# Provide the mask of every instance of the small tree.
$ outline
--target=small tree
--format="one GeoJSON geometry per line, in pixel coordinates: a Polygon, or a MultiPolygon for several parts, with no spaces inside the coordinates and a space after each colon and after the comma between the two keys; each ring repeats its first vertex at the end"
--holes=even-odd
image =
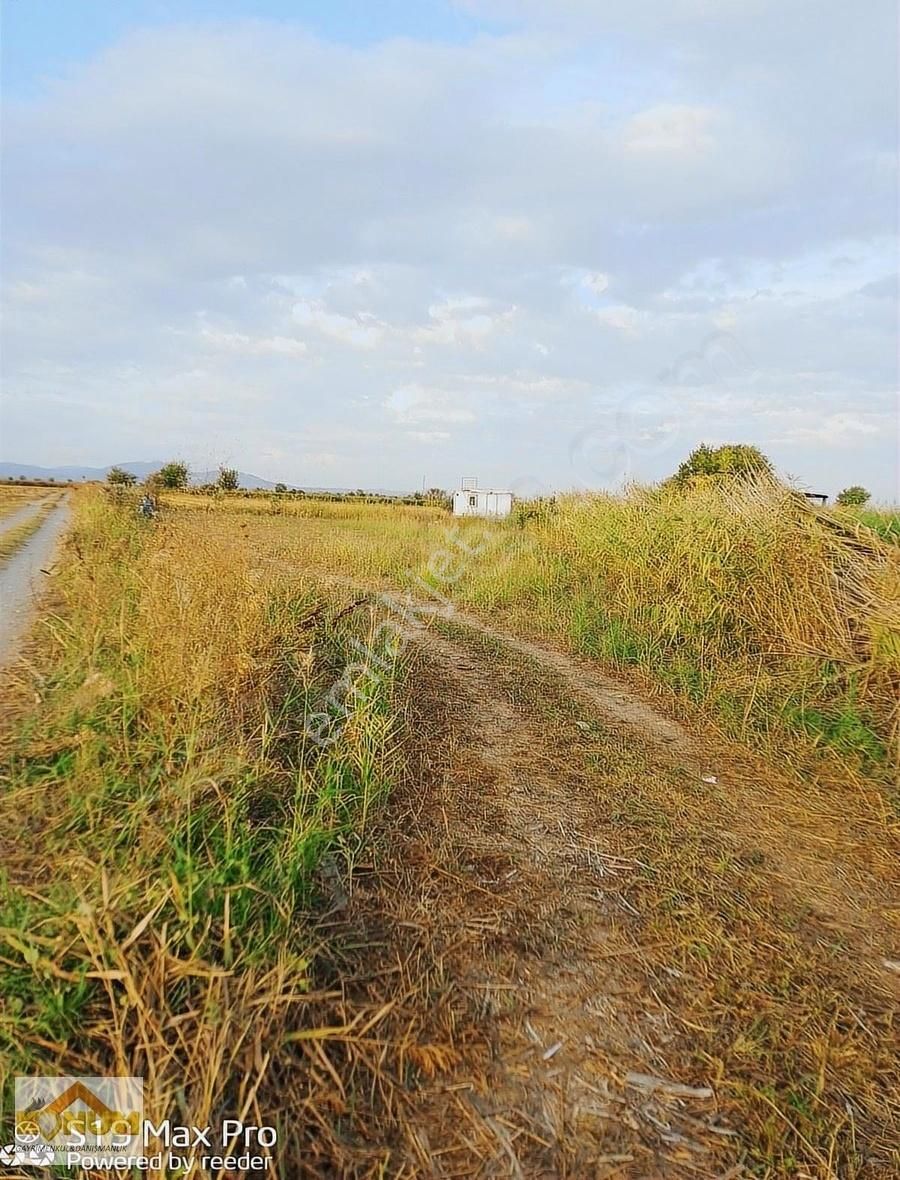
{"type": "Polygon", "coordinates": [[[163,466],[156,475],[156,482],[162,487],[170,490],[183,488],[187,486],[189,477],[189,470],[187,464],[182,461],[171,461],[163,466]]]}
{"type": "Polygon", "coordinates": [[[107,475],[107,482],[114,487],[126,487],[134,485],[137,481],[137,476],[133,473],[116,466],[114,466],[109,471],[107,475]]]}
{"type": "Polygon", "coordinates": [[[274,492],[277,494],[282,495],[287,493],[288,489],[286,484],[282,482],[275,483],[274,492]]]}
{"type": "Polygon", "coordinates": [[[860,485],[852,485],[842,490],[836,497],[836,503],[841,506],[846,507],[860,507],[867,503],[871,498],[871,494],[865,488],[860,485]]]}
{"type": "Polygon", "coordinates": [[[725,444],[715,449],[702,443],[688,456],[668,482],[675,486],[684,487],[705,479],[718,479],[730,477],[745,478],[762,474],[773,474],[773,465],[758,447],[747,444],[725,444]]]}
{"type": "Polygon", "coordinates": [[[237,469],[220,466],[217,483],[219,488],[224,491],[234,491],[238,489],[239,485],[239,474],[237,469]]]}
{"type": "Polygon", "coordinates": [[[431,487],[425,491],[424,495],[425,503],[431,506],[447,508],[452,507],[452,497],[445,490],[435,487],[431,487]]]}

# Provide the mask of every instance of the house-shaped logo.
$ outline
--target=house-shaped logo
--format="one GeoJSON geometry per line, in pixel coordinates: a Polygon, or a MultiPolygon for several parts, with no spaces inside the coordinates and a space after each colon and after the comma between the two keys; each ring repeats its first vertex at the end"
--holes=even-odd
{"type": "Polygon", "coordinates": [[[140,1146],[143,1115],[143,1087],[141,1078],[123,1077],[17,1077],[15,1088],[15,1139],[20,1148],[53,1150],[57,1162],[65,1162],[71,1153],[128,1155],[140,1146]]]}

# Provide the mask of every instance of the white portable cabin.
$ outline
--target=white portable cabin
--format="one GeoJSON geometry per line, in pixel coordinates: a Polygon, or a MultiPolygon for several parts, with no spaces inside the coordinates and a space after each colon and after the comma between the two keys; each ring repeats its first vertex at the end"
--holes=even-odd
{"type": "Polygon", "coordinates": [[[453,512],[455,516],[507,517],[512,509],[513,494],[509,491],[478,488],[476,479],[464,478],[461,482],[461,488],[453,493],[453,512]]]}

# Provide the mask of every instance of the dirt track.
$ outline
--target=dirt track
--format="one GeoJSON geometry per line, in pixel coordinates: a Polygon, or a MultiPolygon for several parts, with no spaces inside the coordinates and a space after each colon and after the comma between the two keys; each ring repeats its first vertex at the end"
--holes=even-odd
{"type": "MultiPolygon", "coordinates": [[[[400,1062],[434,1078],[424,1089],[391,1088],[385,1126],[360,1130],[368,1144],[390,1140],[388,1176],[608,1177],[738,1176],[773,1126],[785,1138],[766,1088],[799,1089],[815,1064],[816,1045],[867,1056],[872,1067],[857,1091],[819,1089],[817,1110],[789,1130],[815,1176],[889,1176],[898,1121],[890,1090],[892,1020],[897,1020],[896,929],[889,924],[894,894],[883,860],[868,858],[872,818],[862,799],[841,806],[723,742],[693,735],[589,664],[457,616],[416,636],[412,726],[418,734],[418,771],[388,807],[375,864],[355,877],[353,893],[329,937],[346,927],[369,948],[365,963],[336,962],[353,1003],[394,1003],[384,1034],[400,1040],[400,1062]],[[848,1109],[857,1150],[852,1172],[807,1143],[817,1118],[838,1137],[848,1109]],[[811,988],[831,990],[833,1028],[814,1026],[805,997],[811,988]],[[750,1043],[760,1022],[769,1029],[764,1047],[750,1043]]],[[[375,1159],[359,1142],[353,1168],[375,1159]]]]}
{"type": "MultiPolygon", "coordinates": [[[[22,543],[0,566],[0,663],[6,662],[13,657],[27,634],[33,620],[35,601],[42,587],[43,571],[52,563],[54,552],[69,519],[67,503],[64,496],[50,510],[49,514],[37,530],[22,543]]],[[[47,498],[39,503],[29,505],[0,521],[0,531],[6,531],[38,515],[47,498]]]]}

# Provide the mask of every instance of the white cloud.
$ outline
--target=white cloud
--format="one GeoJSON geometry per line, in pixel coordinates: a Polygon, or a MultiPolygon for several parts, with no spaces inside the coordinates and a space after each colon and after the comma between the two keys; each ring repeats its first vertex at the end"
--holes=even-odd
{"type": "Polygon", "coordinates": [[[494,332],[509,327],[515,315],[515,307],[500,311],[495,310],[490,299],[474,296],[447,299],[428,307],[429,323],[414,328],[409,335],[411,339],[420,344],[454,344],[478,347],[483,345],[494,332]]]}
{"type": "Polygon", "coordinates": [[[217,331],[204,326],[200,332],[201,340],[213,349],[241,353],[251,356],[279,355],[284,356],[304,356],[308,350],[304,342],[294,338],[283,336],[252,336],[245,333],[217,331]]]}
{"type": "Polygon", "coordinates": [[[321,301],[301,300],[293,305],[293,317],[296,323],[304,327],[310,327],[319,332],[336,340],[344,342],[356,348],[373,349],[383,337],[384,327],[373,315],[362,313],[354,317],[350,317],[328,311],[321,301]]]}
{"type": "Polygon", "coordinates": [[[616,305],[606,308],[598,309],[593,313],[595,318],[602,326],[607,327],[627,337],[635,339],[640,335],[641,322],[644,317],[638,309],[627,305],[616,305]]]}
{"type": "Polygon", "coordinates": [[[397,421],[405,423],[441,422],[466,423],[476,421],[476,414],[469,404],[471,399],[466,395],[443,389],[411,384],[395,390],[386,398],[385,407],[397,421]]]}
{"type": "Polygon", "coordinates": [[[709,108],[683,105],[663,104],[635,114],[625,123],[622,133],[623,144],[626,152],[647,155],[659,154],[698,155],[710,150],[716,143],[715,131],[721,120],[721,114],[709,108]]]}
{"type": "Polygon", "coordinates": [[[426,444],[434,444],[447,441],[452,437],[449,431],[406,431],[406,437],[415,442],[426,444]]]}
{"type": "Polygon", "coordinates": [[[6,109],[4,121],[4,443],[9,456],[49,462],[77,450],[101,464],[191,443],[281,467],[270,473],[287,481],[419,485],[418,445],[427,443],[441,483],[472,465],[507,483],[525,470],[550,486],[570,480],[569,442],[637,390],[661,392],[678,408],[679,438],[632,475],[665,474],[707,432],[761,443],[788,470],[896,488],[896,366],[895,203],[897,145],[892,4],[783,5],[770,0],[609,1],[475,0],[477,8],[514,27],[455,44],[398,39],[354,47],[318,40],[294,23],[163,25],[137,31],[6,109]],[[821,451],[841,459],[822,472],[821,451]]]}
{"type": "Polygon", "coordinates": [[[590,272],[583,277],[581,281],[581,285],[592,294],[598,296],[603,294],[609,287],[609,276],[602,272],[590,272]]]}
{"type": "Polygon", "coordinates": [[[814,444],[835,448],[853,448],[866,438],[875,438],[887,430],[896,429],[896,418],[884,413],[861,413],[839,412],[820,415],[807,411],[787,410],[771,412],[769,416],[781,441],[805,444],[814,444]]]}

